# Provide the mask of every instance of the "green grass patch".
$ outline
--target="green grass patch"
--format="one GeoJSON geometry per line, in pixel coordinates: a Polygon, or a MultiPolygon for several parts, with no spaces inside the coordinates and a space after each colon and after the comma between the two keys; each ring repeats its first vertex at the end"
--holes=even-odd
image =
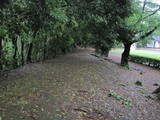
{"type": "Polygon", "coordinates": [[[111,53],[118,54],[122,54],[124,49],[116,48],[117,49],[113,49],[109,52],[111,53]]]}
{"type": "MultiPolygon", "coordinates": [[[[148,58],[156,60],[160,60],[160,51],[154,50],[131,50],[130,55],[133,56],[137,56],[141,57],[148,58]]],[[[124,49],[113,49],[112,48],[111,53],[122,54],[123,50],[124,49]]]]}

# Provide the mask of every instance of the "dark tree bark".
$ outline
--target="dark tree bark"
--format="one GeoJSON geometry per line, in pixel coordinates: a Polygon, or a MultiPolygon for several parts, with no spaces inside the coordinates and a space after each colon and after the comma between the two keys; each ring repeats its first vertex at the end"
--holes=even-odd
{"type": "Polygon", "coordinates": [[[17,66],[17,49],[18,51],[17,42],[17,38],[14,37],[12,41],[15,51],[14,50],[13,61],[14,59],[13,67],[16,68],[17,66]]]}
{"type": "Polygon", "coordinates": [[[66,48],[61,48],[62,54],[64,54],[64,56],[67,52],[66,48]]]}
{"type": "Polygon", "coordinates": [[[109,49],[105,49],[105,51],[102,51],[101,55],[104,55],[102,56],[108,57],[109,56],[109,52],[110,50],[109,49]]]}
{"type": "Polygon", "coordinates": [[[157,30],[160,26],[160,24],[156,26],[151,30],[140,37],[140,39],[143,39],[147,37],[157,30]]]}
{"type": "Polygon", "coordinates": [[[108,50],[105,55],[107,58],[109,55],[109,50],[108,50]]]}
{"type": "Polygon", "coordinates": [[[23,66],[24,64],[24,41],[21,41],[22,46],[21,47],[21,59],[22,57],[21,62],[23,66]]]}
{"type": "Polygon", "coordinates": [[[32,55],[33,43],[31,43],[30,42],[29,47],[27,58],[27,63],[31,63],[32,61],[32,55]]]}
{"type": "Polygon", "coordinates": [[[132,43],[125,43],[124,46],[124,51],[121,58],[121,65],[124,66],[128,66],[129,56],[130,50],[132,43]]]}
{"type": "Polygon", "coordinates": [[[0,38],[0,70],[2,70],[3,66],[3,64],[2,61],[3,63],[2,58],[2,38],[0,38]]]}
{"type": "Polygon", "coordinates": [[[43,60],[45,60],[47,56],[46,57],[47,52],[46,48],[47,50],[47,42],[46,44],[47,40],[47,38],[46,36],[44,42],[43,55],[43,60]]]}
{"type": "Polygon", "coordinates": [[[110,49],[111,48],[104,47],[106,46],[101,46],[100,51],[101,49],[101,55],[103,55],[107,57],[108,57],[110,49]]]}
{"type": "MultiPolygon", "coordinates": [[[[32,53],[33,47],[33,43],[32,42],[29,44],[29,48],[27,56],[27,63],[31,63],[32,61],[32,53]]],[[[38,29],[36,28],[33,34],[33,38],[35,39],[38,31],[38,29]]]]}

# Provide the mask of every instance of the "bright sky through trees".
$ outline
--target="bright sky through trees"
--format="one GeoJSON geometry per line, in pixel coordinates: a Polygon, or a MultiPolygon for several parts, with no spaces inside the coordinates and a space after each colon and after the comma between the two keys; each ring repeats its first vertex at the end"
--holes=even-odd
{"type": "Polygon", "coordinates": [[[160,0],[150,0],[156,3],[160,4],[160,0]]]}
{"type": "MultiPolygon", "coordinates": [[[[147,0],[158,4],[160,4],[160,0],[147,0]]],[[[143,1],[145,0],[141,0],[139,1],[143,1]]]]}

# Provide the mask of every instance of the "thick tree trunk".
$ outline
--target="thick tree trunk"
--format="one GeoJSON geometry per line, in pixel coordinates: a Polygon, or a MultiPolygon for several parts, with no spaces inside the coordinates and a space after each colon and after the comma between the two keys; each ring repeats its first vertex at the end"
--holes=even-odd
{"type": "Polygon", "coordinates": [[[105,56],[108,57],[109,55],[110,50],[106,51],[106,52],[105,56]]]}
{"type": "Polygon", "coordinates": [[[2,58],[2,38],[0,38],[0,69],[1,71],[3,67],[2,58]]]}
{"type": "Polygon", "coordinates": [[[101,55],[105,55],[104,56],[108,57],[110,49],[110,48],[103,47],[99,48],[101,49],[101,55]]]}
{"type": "Polygon", "coordinates": [[[128,44],[124,44],[124,51],[121,58],[121,65],[124,66],[128,66],[129,57],[130,49],[132,44],[130,43],[126,43],[128,44]]]}

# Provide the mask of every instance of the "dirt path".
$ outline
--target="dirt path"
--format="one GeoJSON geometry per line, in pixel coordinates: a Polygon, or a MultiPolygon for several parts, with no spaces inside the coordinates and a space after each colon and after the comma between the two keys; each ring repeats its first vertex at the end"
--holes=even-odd
{"type": "MultiPolygon", "coordinates": [[[[80,49],[75,52],[62,57],[59,57],[53,60],[49,60],[43,63],[30,64],[16,70],[10,72],[7,78],[3,79],[0,86],[0,120],[69,120],[113,120],[111,119],[120,120],[160,120],[160,106],[159,101],[154,100],[147,97],[155,88],[152,84],[159,82],[160,72],[143,66],[131,63],[131,69],[127,70],[121,67],[114,63],[109,61],[102,58],[98,58],[92,55],[93,50],[89,49],[80,49]],[[142,81],[143,86],[136,86],[134,83],[138,80],[142,81]]],[[[112,55],[111,58],[115,60],[119,60],[119,57],[112,55]]]]}

